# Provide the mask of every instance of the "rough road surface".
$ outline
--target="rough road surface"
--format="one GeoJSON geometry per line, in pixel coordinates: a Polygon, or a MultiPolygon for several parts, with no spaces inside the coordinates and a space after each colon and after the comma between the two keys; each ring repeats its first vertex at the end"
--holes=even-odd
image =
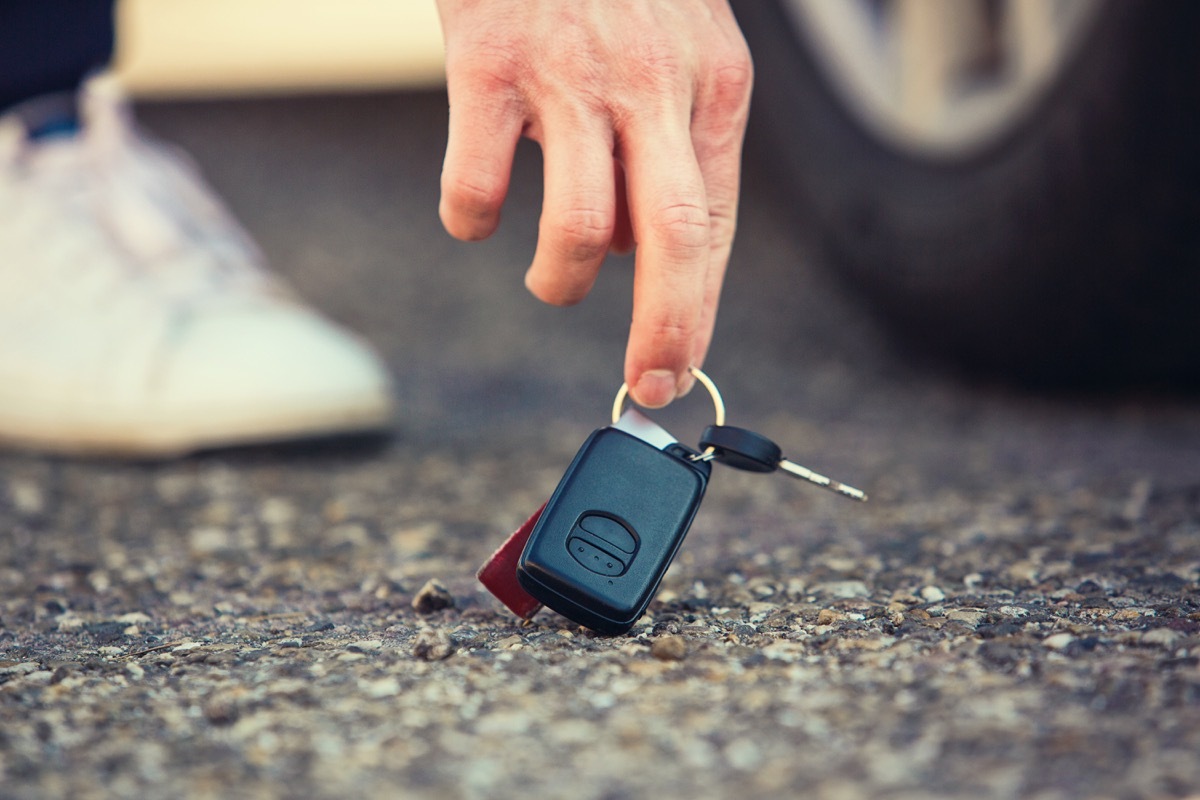
{"type": "MultiPolygon", "coordinates": [[[[709,373],[722,385],[733,423],[765,431],[800,462],[870,490],[871,503],[857,505],[780,476],[749,476],[718,467],[699,517],[649,614],[626,637],[597,637],[546,611],[524,628],[474,583],[473,572],[497,544],[546,498],[580,441],[606,418],[620,378],[632,265],[611,262],[591,298],[575,310],[546,309],[524,293],[520,278],[532,251],[540,191],[537,153],[524,149],[503,230],[486,245],[457,245],[440,232],[435,211],[445,98],[415,95],[146,107],[146,124],[191,150],[279,267],[313,301],[375,342],[395,372],[402,406],[392,438],[225,452],[152,465],[0,455],[0,797],[428,797],[432,798],[879,797],[1138,798],[1200,796],[1200,404],[1174,396],[1045,397],[958,383],[903,359],[809,261],[760,156],[747,174],[742,226],[709,373]]],[[[683,439],[694,439],[712,412],[701,392],[656,417],[683,439]]]]}

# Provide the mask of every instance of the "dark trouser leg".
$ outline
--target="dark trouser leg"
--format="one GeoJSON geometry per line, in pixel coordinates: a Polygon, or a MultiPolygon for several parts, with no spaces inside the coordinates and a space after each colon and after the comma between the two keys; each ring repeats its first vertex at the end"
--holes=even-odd
{"type": "Polygon", "coordinates": [[[21,102],[44,94],[74,90],[90,72],[107,64],[112,57],[114,32],[113,15],[114,0],[0,0],[0,111],[21,102]]]}

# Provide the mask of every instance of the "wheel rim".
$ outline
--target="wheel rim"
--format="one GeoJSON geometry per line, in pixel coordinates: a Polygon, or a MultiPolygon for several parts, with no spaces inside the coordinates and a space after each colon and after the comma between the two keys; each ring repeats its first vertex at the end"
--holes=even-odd
{"type": "Polygon", "coordinates": [[[829,82],[853,113],[878,136],[901,149],[933,157],[961,156],[995,141],[1018,123],[1047,91],[1098,14],[1101,0],[783,0],[783,5],[800,35],[808,42],[829,82]]]}

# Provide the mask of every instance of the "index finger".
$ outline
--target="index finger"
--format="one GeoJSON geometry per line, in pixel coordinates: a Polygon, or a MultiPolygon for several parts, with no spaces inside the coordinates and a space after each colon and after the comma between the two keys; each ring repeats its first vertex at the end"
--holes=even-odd
{"type": "Polygon", "coordinates": [[[688,371],[700,330],[710,256],[711,221],[703,179],[691,139],[687,117],[677,120],[667,120],[651,129],[624,131],[621,151],[627,180],[629,212],[637,244],[635,267],[633,314],[625,365],[625,379],[636,402],[650,408],[664,406],[689,389],[693,381],[688,371]]]}

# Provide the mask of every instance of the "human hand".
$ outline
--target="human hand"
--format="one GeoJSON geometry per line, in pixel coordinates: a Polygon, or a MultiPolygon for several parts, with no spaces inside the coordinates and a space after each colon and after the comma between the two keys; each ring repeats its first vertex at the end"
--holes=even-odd
{"type": "Polygon", "coordinates": [[[497,228],[518,139],[523,135],[539,143],[544,153],[545,191],[536,252],[525,279],[530,292],[547,303],[567,305],[581,301],[590,290],[607,252],[636,249],[633,313],[624,370],[634,400],[645,407],[661,407],[692,387],[689,365],[701,366],[711,340],[718,301],[735,229],[741,153],[752,82],[752,66],[748,50],[726,0],[438,0],[445,41],[450,115],[448,146],[442,176],[440,216],[450,234],[466,241],[486,238],[497,228]]]}

